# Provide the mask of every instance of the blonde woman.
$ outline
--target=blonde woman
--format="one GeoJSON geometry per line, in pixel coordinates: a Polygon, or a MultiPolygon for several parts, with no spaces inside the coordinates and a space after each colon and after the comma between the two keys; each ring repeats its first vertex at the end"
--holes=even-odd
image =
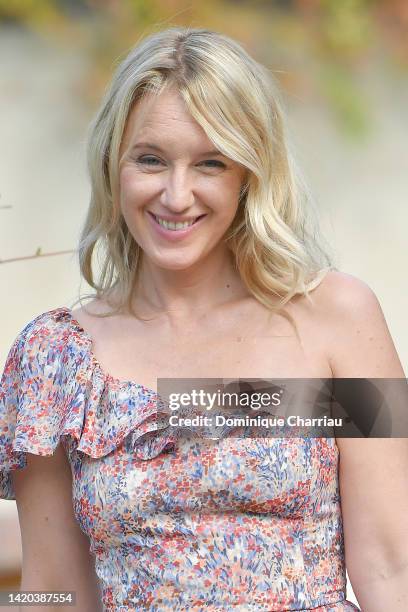
{"type": "Polygon", "coordinates": [[[23,545],[22,590],[75,591],[77,610],[212,610],[307,610],[336,611],[357,609],[346,597],[346,566],[358,601],[364,612],[407,610],[408,534],[407,441],[310,437],[185,439],[172,443],[167,429],[154,426],[157,409],[157,378],[401,378],[405,377],[376,296],[364,282],[334,269],[313,228],[309,199],[287,147],[281,106],[273,77],[232,38],[204,29],[175,27],[149,35],[132,50],[118,68],[90,130],[88,153],[92,195],[79,247],[81,274],[95,290],[90,303],[75,310],[62,306],[38,315],[21,331],[9,352],[0,391],[1,496],[17,500],[23,545]],[[100,274],[96,279],[93,255],[100,256],[100,274]]]}

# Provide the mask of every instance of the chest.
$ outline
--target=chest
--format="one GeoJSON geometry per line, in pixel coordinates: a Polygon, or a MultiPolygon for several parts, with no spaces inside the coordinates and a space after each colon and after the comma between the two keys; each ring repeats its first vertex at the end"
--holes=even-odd
{"type": "Polygon", "coordinates": [[[133,380],[152,389],[157,388],[157,378],[297,378],[331,378],[331,370],[326,356],[323,330],[298,314],[295,319],[298,333],[284,317],[273,317],[271,321],[265,311],[258,307],[243,313],[235,313],[209,320],[204,318],[201,323],[180,325],[176,330],[164,325],[144,326],[133,322],[127,325],[111,321],[102,328],[94,323],[93,336],[93,351],[104,370],[119,380],[133,380]]]}

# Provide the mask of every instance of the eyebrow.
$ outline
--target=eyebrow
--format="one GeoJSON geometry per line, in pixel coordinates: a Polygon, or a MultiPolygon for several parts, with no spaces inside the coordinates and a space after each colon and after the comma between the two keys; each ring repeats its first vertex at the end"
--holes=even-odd
{"type": "MultiPolygon", "coordinates": [[[[139,148],[149,148],[163,153],[164,151],[159,146],[152,143],[144,142],[139,142],[134,144],[131,150],[139,148]]],[[[224,155],[218,150],[214,149],[203,153],[201,155],[205,156],[210,155],[224,155]]]]}

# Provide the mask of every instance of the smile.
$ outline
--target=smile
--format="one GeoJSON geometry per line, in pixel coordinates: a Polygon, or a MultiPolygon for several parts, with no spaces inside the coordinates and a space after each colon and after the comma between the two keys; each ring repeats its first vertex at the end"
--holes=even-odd
{"type": "Polygon", "coordinates": [[[200,217],[200,216],[196,217],[189,221],[179,222],[168,221],[159,217],[155,215],[154,216],[156,222],[167,229],[172,230],[179,230],[184,229],[195,223],[200,217]]]}
{"type": "Polygon", "coordinates": [[[198,221],[206,215],[199,215],[190,219],[186,221],[168,221],[159,217],[153,213],[149,213],[154,219],[157,223],[166,229],[173,231],[178,231],[183,230],[189,227],[198,221]]]}
{"type": "Polygon", "coordinates": [[[177,241],[186,237],[196,230],[206,218],[208,214],[203,214],[196,217],[192,217],[183,221],[170,221],[162,218],[147,210],[148,214],[148,217],[153,225],[159,236],[171,241],[177,240],[177,241]]]}

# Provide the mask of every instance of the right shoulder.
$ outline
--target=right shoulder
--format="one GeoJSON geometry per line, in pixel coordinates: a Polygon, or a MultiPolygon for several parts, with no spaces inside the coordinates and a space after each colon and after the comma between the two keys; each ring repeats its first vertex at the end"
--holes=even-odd
{"type": "Polygon", "coordinates": [[[56,331],[61,330],[68,325],[71,318],[72,318],[70,308],[63,306],[43,312],[37,315],[28,322],[24,326],[18,334],[16,338],[23,340],[27,340],[47,331],[48,330],[54,330],[56,331]]]}
{"type": "Polygon", "coordinates": [[[64,344],[69,337],[72,330],[72,316],[68,307],[60,307],[42,313],[36,316],[27,323],[18,333],[15,337],[11,345],[6,361],[6,369],[17,365],[14,360],[21,360],[24,356],[28,358],[35,352],[42,352],[53,347],[57,350],[64,344]]]}
{"type": "Polygon", "coordinates": [[[26,452],[41,455],[52,455],[58,443],[60,435],[69,425],[69,419],[76,416],[75,410],[79,405],[74,403],[84,388],[84,383],[90,373],[90,359],[88,339],[73,323],[69,308],[62,307],[41,313],[28,322],[17,335],[9,350],[0,380],[0,498],[14,499],[14,493],[10,476],[10,471],[26,466],[26,452]]]}

